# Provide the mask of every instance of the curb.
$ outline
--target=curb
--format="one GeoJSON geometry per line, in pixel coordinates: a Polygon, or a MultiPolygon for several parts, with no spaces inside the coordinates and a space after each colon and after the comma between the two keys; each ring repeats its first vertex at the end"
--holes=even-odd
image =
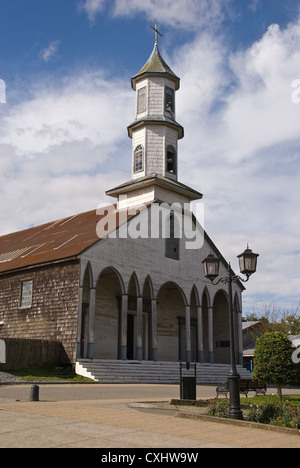
{"type": "Polygon", "coordinates": [[[99,383],[94,381],[90,382],[68,381],[60,380],[62,381],[24,381],[12,382],[14,381],[8,382],[10,381],[4,382],[0,382],[0,389],[2,387],[1,386],[5,386],[36,385],[86,385],[93,385],[99,383]]]}
{"type": "MultiPolygon", "coordinates": [[[[287,434],[296,436],[300,436],[300,430],[295,429],[269,425],[246,421],[242,421],[223,418],[214,417],[202,414],[198,414],[189,412],[179,411],[173,403],[166,405],[165,401],[163,405],[156,402],[144,402],[142,403],[132,403],[128,406],[138,409],[157,410],[172,411],[177,412],[176,417],[177,418],[189,419],[221,424],[230,425],[238,427],[257,429],[272,432],[287,434]]],[[[181,404],[181,408],[185,407],[181,404]]]]}
{"type": "Polygon", "coordinates": [[[233,425],[239,427],[244,427],[263,430],[267,431],[287,434],[300,436],[300,430],[295,429],[269,425],[270,424],[262,424],[253,422],[245,421],[241,421],[215,417],[204,415],[199,415],[188,413],[179,412],[176,417],[181,418],[189,419],[200,420],[208,422],[213,422],[221,424],[233,425]]]}

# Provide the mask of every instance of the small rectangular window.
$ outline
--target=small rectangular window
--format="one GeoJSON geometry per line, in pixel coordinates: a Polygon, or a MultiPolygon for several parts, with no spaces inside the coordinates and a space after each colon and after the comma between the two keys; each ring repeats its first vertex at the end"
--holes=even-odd
{"type": "Polygon", "coordinates": [[[21,289],[21,294],[20,307],[23,308],[30,308],[32,305],[33,284],[33,282],[31,279],[30,281],[26,281],[22,282],[21,289]]]}
{"type": "Polygon", "coordinates": [[[179,260],[179,239],[167,239],[166,242],[166,257],[169,258],[176,260],[179,260]]]}
{"type": "Polygon", "coordinates": [[[146,111],[146,87],[139,89],[138,92],[138,98],[137,113],[140,114],[146,111]]]}
{"type": "Polygon", "coordinates": [[[227,341],[220,341],[216,342],[217,349],[218,348],[230,348],[230,341],[226,340],[227,341]]]}
{"type": "Polygon", "coordinates": [[[170,226],[170,237],[166,239],[166,245],[165,256],[172,259],[177,260],[181,259],[180,258],[180,240],[176,235],[175,222],[176,222],[174,214],[175,213],[171,213],[169,218],[170,226]]]}

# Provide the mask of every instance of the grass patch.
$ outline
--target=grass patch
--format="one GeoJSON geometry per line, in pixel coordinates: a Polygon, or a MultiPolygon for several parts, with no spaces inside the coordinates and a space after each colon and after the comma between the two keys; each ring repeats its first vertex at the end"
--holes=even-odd
{"type": "MultiPolygon", "coordinates": [[[[289,395],[280,400],[277,396],[272,395],[270,396],[263,396],[248,398],[241,398],[241,405],[244,411],[244,416],[245,420],[252,422],[300,430],[300,395],[289,395]]],[[[224,399],[209,400],[206,414],[216,417],[227,418],[229,417],[229,400],[224,399]]]]}
{"type": "Polygon", "coordinates": [[[267,396],[258,396],[247,398],[241,398],[241,404],[246,406],[247,405],[253,405],[264,406],[272,402],[275,403],[288,403],[296,407],[300,407],[300,395],[292,395],[284,396],[282,400],[279,399],[278,396],[273,395],[269,395],[267,396]]]}
{"type": "Polygon", "coordinates": [[[16,376],[20,378],[26,382],[37,381],[41,382],[54,381],[82,382],[93,382],[89,379],[78,375],[72,370],[74,369],[70,366],[65,367],[54,367],[36,368],[26,369],[11,371],[9,373],[16,376]]]}

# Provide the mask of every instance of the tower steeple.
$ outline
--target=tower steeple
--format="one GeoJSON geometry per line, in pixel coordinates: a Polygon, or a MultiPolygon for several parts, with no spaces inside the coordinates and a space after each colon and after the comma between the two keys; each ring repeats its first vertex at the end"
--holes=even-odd
{"type": "Polygon", "coordinates": [[[135,120],[128,127],[128,134],[132,141],[132,181],[107,192],[108,195],[118,197],[122,194],[129,194],[133,205],[135,201],[145,202],[159,200],[173,203],[174,201],[185,202],[202,198],[202,195],[178,182],[178,141],[184,137],[184,129],[176,120],[176,93],[180,88],[180,79],[171,69],[163,59],[158,48],[158,35],[162,36],[156,23],[155,28],[151,26],[155,33],[155,42],[153,50],[148,60],[141,70],[131,79],[131,85],[136,94],[136,105],[135,120]]]}
{"type": "Polygon", "coordinates": [[[132,178],[136,179],[154,173],[177,181],[178,169],[178,140],[184,137],[184,131],[182,126],[175,121],[175,94],[180,86],[180,80],[163,59],[158,48],[157,37],[158,33],[157,24],[154,30],[156,34],[154,48],[149,59],[142,69],[131,80],[132,87],[136,92],[136,119],[128,128],[128,133],[132,141],[133,160],[132,167],[132,178]]]}

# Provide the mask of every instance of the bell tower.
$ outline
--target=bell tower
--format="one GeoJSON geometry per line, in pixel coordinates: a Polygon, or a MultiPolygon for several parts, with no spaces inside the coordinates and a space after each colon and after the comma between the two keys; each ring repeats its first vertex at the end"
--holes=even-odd
{"type": "Polygon", "coordinates": [[[153,51],[149,59],[139,73],[133,77],[131,81],[132,87],[136,93],[136,119],[128,128],[128,133],[132,141],[132,179],[137,179],[155,173],[173,180],[178,180],[178,140],[184,137],[184,130],[181,125],[176,122],[176,92],[180,87],[180,80],[162,58],[158,48],[158,31],[156,23],[155,29],[155,43],[153,51]]]}
{"type": "Polygon", "coordinates": [[[155,42],[153,51],[145,65],[131,80],[131,85],[136,94],[135,119],[128,127],[128,134],[132,141],[132,162],[131,166],[132,180],[105,193],[118,199],[118,208],[121,209],[155,201],[164,202],[171,204],[175,202],[185,203],[202,198],[202,194],[178,182],[178,141],[184,137],[184,129],[176,120],[176,93],[180,87],[180,80],[163,59],[158,48],[158,35],[163,36],[159,33],[157,24],[152,28],[155,32],[155,42]]]}

